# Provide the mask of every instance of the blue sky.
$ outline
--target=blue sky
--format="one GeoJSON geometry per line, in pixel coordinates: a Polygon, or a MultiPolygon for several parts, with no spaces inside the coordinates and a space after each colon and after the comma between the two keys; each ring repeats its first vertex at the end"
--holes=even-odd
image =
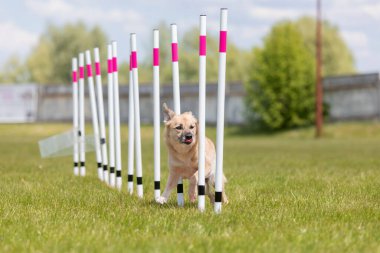
{"type": "MultiPolygon", "coordinates": [[[[152,30],[161,20],[169,24],[174,22],[178,24],[178,31],[180,35],[189,28],[198,25],[198,15],[203,14],[208,14],[208,33],[214,33],[218,32],[219,12],[220,7],[229,7],[229,39],[241,47],[248,49],[261,44],[264,36],[269,32],[270,28],[275,22],[285,19],[295,19],[304,15],[315,15],[315,0],[242,0],[238,1],[228,0],[191,1],[187,0],[180,1],[170,0],[155,1],[143,0],[134,1],[112,0],[107,1],[91,0],[15,0],[9,1],[1,0],[0,19],[0,64],[4,64],[9,55],[16,54],[24,58],[37,42],[40,34],[43,33],[48,23],[59,25],[69,22],[75,22],[81,19],[89,25],[99,24],[111,39],[118,40],[120,57],[126,59],[129,41],[129,33],[136,32],[138,37],[138,46],[142,55],[146,54],[145,50],[149,48],[152,30]]],[[[323,17],[340,28],[341,34],[354,54],[359,72],[371,72],[380,70],[380,0],[323,0],[323,17]]]]}

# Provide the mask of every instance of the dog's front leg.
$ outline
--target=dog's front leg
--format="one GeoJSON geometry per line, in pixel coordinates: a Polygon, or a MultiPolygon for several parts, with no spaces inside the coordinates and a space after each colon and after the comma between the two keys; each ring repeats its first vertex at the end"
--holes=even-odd
{"type": "Polygon", "coordinates": [[[166,203],[168,199],[170,194],[173,189],[177,184],[180,175],[174,172],[172,171],[174,170],[170,170],[170,171],[167,184],[166,183],[166,187],[163,193],[160,197],[156,198],[156,202],[162,204],[166,203]]]}
{"type": "Polygon", "coordinates": [[[188,195],[189,193],[189,199],[191,203],[193,203],[195,202],[197,198],[197,194],[198,178],[198,172],[196,172],[189,180],[189,190],[188,195]]]}

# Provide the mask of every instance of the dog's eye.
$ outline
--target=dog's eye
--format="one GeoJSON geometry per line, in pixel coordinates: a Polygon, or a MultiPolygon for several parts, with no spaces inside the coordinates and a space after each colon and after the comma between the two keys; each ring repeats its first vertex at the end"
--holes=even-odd
{"type": "Polygon", "coordinates": [[[183,129],[182,125],[180,125],[175,128],[178,130],[182,130],[183,129]]]}
{"type": "Polygon", "coordinates": [[[190,129],[193,129],[194,127],[194,125],[192,125],[191,124],[190,129]]]}

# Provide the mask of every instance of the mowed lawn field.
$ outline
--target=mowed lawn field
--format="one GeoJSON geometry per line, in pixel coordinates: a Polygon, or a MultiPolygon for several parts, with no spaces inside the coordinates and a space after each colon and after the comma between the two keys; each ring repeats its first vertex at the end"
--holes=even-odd
{"type": "MultiPolygon", "coordinates": [[[[44,124],[0,125],[0,252],[380,252],[380,123],[345,123],[326,126],[324,139],[314,140],[312,128],[291,131],[270,135],[240,135],[236,128],[226,128],[224,167],[228,181],[227,188],[230,204],[224,206],[222,215],[214,214],[208,201],[206,213],[199,213],[195,204],[189,204],[187,196],[185,208],[176,207],[176,194],[172,194],[168,205],[160,206],[153,202],[153,128],[146,126],[142,129],[144,200],[129,195],[126,191],[127,139],[127,128],[123,126],[123,191],[119,192],[109,188],[97,179],[94,153],[88,154],[86,162],[88,175],[83,178],[73,176],[71,156],[41,160],[36,141],[69,129],[70,124],[44,124]]],[[[162,189],[166,182],[167,173],[166,150],[162,144],[162,189]]],[[[215,129],[209,127],[208,135],[215,140],[215,129]]],[[[189,184],[185,180],[185,193],[189,184]]]]}

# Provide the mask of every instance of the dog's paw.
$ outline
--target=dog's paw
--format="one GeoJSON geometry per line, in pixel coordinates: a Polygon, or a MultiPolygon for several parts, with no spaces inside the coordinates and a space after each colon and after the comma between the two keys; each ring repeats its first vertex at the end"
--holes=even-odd
{"type": "Polygon", "coordinates": [[[155,200],[156,202],[160,204],[164,204],[167,203],[167,199],[165,197],[161,196],[159,198],[158,196],[155,200]]]}

